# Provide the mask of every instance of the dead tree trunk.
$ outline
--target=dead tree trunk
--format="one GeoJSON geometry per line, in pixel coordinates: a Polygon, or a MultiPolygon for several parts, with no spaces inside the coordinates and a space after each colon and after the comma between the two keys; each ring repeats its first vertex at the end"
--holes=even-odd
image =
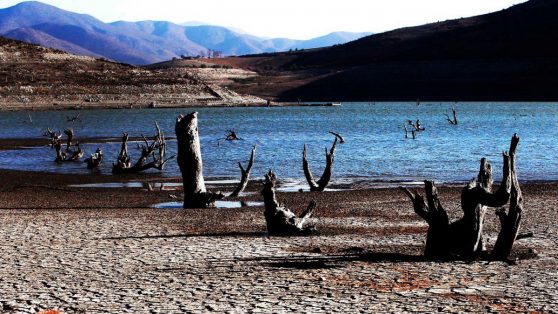
{"type": "Polygon", "coordinates": [[[518,239],[518,235],[520,226],[523,208],[523,199],[522,194],[517,176],[516,167],[516,149],[519,142],[519,138],[516,133],[512,139],[509,152],[511,175],[511,186],[510,207],[507,214],[502,208],[497,213],[500,219],[501,229],[490,257],[495,260],[507,260],[511,253],[514,242],[518,239]]]}
{"type": "Polygon", "coordinates": [[[158,124],[155,122],[157,133],[154,137],[153,141],[150,145],[148,141],[142,134],[145,145],[138,145],[138,147],[141,151],[141,155],[134,165],[131,164],[131,159],[128,153],[128,133],[123,133],[121,149],[117,158],[116,164],[113,163],[112,173],[115,174],[138,173],[152,168],[160,170],[163,170],[165,163],[175,156],[165,159],[166,149],[166,142],[165,137],[158,124]],[[150,156],[154,159],[150,162],[147,162],[150,156]]]}
{"type": "Polygon", "coordinates": [[[451,118],[446,114],[445,114],[447,122],[452,125],[457,125],[458,123],[457,117],[457,113],[455,108],[452,108],[453,119],[451,118]]]}
{"type": "Polygon", "coordinates": [[[483,157],[477,180],[470,182],[463,190],[461,196],[461,206],[464,214],[462,218],[452,223],[449,222],[447,213],[440,203],[434,183],[430,181],[425,181],[425,188],[427,203],[416,191],[412,192],[405,188],[401,188],[412,201],[415,212],[425,220],[429,225],[425,250],[425,256],[432,258],[443,258],[456,257],[464,259],[472,259],[477,257],[485,251],[482,235],[484,219],[487,207],[500,207],[508,203],[512,194],[512,202],[509,215],[504,216],[504,221],[497,244],[494,249],[493,256],[497,253],[497,260],[507,258],[518,232],[521,209],[521,192],[515,194],[520,195],[513,201],[514,185],[513,181],[515,160],[515,150],[518,139],[514,134],[509,154],[503,153],[503,176],[502,181],[497,191],[492,192],[492,170],[490,165],[483,157]]]}
{"type": "Polygon", "coordinates": [[[303,168],[306,179],[310,187],[310,191],[324,191],[328,184],[331,178],[335,154],[335,151],[338,138],[336,137],[329,152],[327,148],[325,148],[326,162],[326,166],[322,175],[320,179],[316,182],[309,167],[307,159],[307,149],[305,144],[303,148],[303,168]]]}
{"type": "Polygon", "coordinates": [[[203,165],[202,161],[201,148],[198,131],[197,111],[185,116],[181,115],[177,118],[175,129],[178,146],[178,150],[177,161],[183,178],[184,200],[183,208],[203,208],[212,207],[216,199],[224,198],[224,195],[215,193],[208,192],[205,186],[203,174],[203,165]]]}
{"type": "Polygon", "coordinates": [[[100,148],[98,148],[94,154],[91,154],[91,156],[83,161],[87,163],[87,168],[90,169],[94,169],[99,167],[102,162],[103,156],[103,154],[100,148]]]}
{"type": "Polygon", "coordinates": [[[66,149],[62,151],[62,135],[53,131],[48,128],[44,135],[50,137],[49,145],[56,150],[56,154],[55,162],[67,162],[76,161],[83,157],[84,153],[80,146],[79,141],[74,145],[73,143],[74,133],[72,129],[68,129],[64,130],[64,134],[67,136],[66,145],[66,149]]]}
{"type": "Polygon", "coordinates": [[[264,186],[261,192],[264,198],[265,209],[264,214],[269,235],[276,236],[282,236],[308,234],[315,230],[314,226],[306,224],[306,220],[310,218],[316,206],[316,201],[311,201],[308,207],[300,216],[296,216],[292,211],[279,204],[276,198],[275,192],[276,180],[276,175],[270,170],[265,176],[264,186]]]}
{"type": "Polygon", "coordinates": [[[245,170],[240,162],[238,164],[241,171],[241,180],[239,184],[235,190],[228,196],[231,197],[236,197],[242,192],[243,192],[247,185],[249,181],[249,178],[251,170],[253,166],[256,149],[256,145],[255,144],[252,150],[251,155],[251,156],[246,169],[245,170]]]}

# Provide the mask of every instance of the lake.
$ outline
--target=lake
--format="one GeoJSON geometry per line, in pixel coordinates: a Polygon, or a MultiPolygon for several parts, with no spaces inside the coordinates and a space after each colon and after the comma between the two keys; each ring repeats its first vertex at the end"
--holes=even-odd
{"type": "MultiPolygon", "coordinates": [[[[518,170],[521,181],[558,180],[558,106],[550,103],[427,103],[392,103],[345,103],[339,107],[264,107],[164,109],[0,112],[0,123],[3,137],[18,138],[40,138],[46,126],[56,129],[74,128],[77,137],[119,137],[124,130],[132,136],[155,135],[153,122],[158,121],[167,136],[174,136],[174,123],[178,114],[199,111],[199,131],[201,136],[204,173],[207,178],[233,179],[240,177],[237,161],[247,162],[252,144],[258,145],[252,178],[261,178],[268,169],[273,169],[281,179],[291,182],[304,181],[301,158],[303,144],[307,143],[309,162],[315,176],[319,177],[325,165],[324,147],[330,147],[334,138],[328,131],[335,131],[342,134],[347,143],[338,145],[335,161],[333,183],[361,186],[393,185],[417,182],[427,179],[434,179],[438,182],[448,183],[468,181],[477,175],[480,157],[486,157],[493,163],[496,180],[501,178],[501,153],[508,149],[511,136],[517,132],[521,139],[518,151],[518,170]],[[404,138],[403,126],[407,119],[413,120],[420,119],[426,130],[419,133],[416,140],[404,138]],[[451,107],[457,108],[459,122],[457,126],[449,125],[444,114],[451,114],[451,107]],[[231,128],[244,140],[234,142],[220,141],[231,128]],[[69,123],[66,117],[79,113],[82,121],[69,123]],[[29,114],[34,123],[27,123],[29,114]]],[[[83,163],[53,163],[55,152],[45,147],[0,152],[0,168],[70,173],[89,173],[83,163]]],[[[84,144],[87,155],[100,146],[105,154],[103,173],[110,174],[111,166],[119,151],[119,143],[84,144]]],[[[170,161],[161,175],[170,177],[181,176],[175,161],[170,161]]],[[[177,142],[169,140],[168,155],[175,154],[177,142]]],[[[130,151],[134,162],[139,154],[134,143],[130,143],[130,151]]]]}

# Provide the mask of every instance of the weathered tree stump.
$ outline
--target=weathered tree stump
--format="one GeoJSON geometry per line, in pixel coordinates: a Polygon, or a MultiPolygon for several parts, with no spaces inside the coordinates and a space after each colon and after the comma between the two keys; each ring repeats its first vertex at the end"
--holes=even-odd
{"type": "Polygon", "coordinates": [[[292,211],[282,205],[280,205],[276,198],[275,191],[276,181],[277,179],[275,174],[270,170],[265,176],[264,186],[261,192],[264,198],[265,209],[264,214],[267,226],[268,234],[274,236],[283,236],[308,234],[315,230],[314,226],[306,224],[306,220],[310,218],[316,206],[316,201],[311,201],[308,207],[300,216],[296,216],[292,211]]]}
{"type": "Polygon", "coordinates": [[[315,180],[309,166],[307,158],[307,149],[306,144],[304,144],[303,151],[303,170],[311,191],[324,191],[328,184],[331,178],[335,154],[336,145],[339,137],[336,137],[329,152],[327,148],[325,148],[326,166],[323,173],[321,177],[318,181],[315,180]]]}
{"type": "Polygon", "coordinates": [[[255,155],[256,149],[256,145],[254,145],[251,154],[251,155],[247,166],[245,170],[240,162],[238,162],[239,167],[241,171],[241,178],[240,182],[236,188],[228,197],[236,197],[242,192],[243,192],[247,185],[249,181],[249,178],[251,170],[253,166],[255,155]]]}
{"type": "Polygon", "coordinates": [[[92,154],[91,155],[91,156],[83,161],[86,163],[87,163],[87,168],[90,169],[95,169],[99,167],[102,162],[103,156],[103,154],[100,148],[97,148],[96,152],[92,154]]]}
{"type": "Polygon", "coordinates": [[[79,160],[84,155],[84,151],[80,146],[79,140],[74,146],[73,141],[74,137],[74,133],[73,129],[67,129],[63,131],[67,138],[65,151],[62,148],[62,136],[60,132],[55,132],[48,128],[43,135],[49,137],[49,146],[55,149],[56,155],[55,162],[70,162],[79,160]]]}
{"type": "Polygon", "coordinates": [[[452,108],[453,119],[448,116],[450,115],[445,114],[447,122],[452,125],[456,125],[458,124],[457,113],[455,108],[452,108]]]}
{"type": "Polygon", "coordinates": [[[121,149],[117,158],[117,162],[113,164],[112,174],[117,174],[138,173],[152,168],[160,170],[163,170],[164,165],[175,156],[165,159],[166,149],[166,142],[165,137],[157,122],[155,122],[157,133],[150,145],[146,137],[142,135],[143,139],[145,145],[137,145],[141,152],[140,158],[132,165],[130,157],[128,153],[128,133],[123,133],[121,149]],[[150,156],[154,159],[150,162],[147,162],[150,156]]]}
{"type": "Polygon", "coordinates": [[[509,213],[498,211],[502,224],[500,233],[490,259],[505,260],[509,257],[513,244],[517,237],[522,209],[522,198],[515,170],[515,153],[519,138],[515,134],[511,142],[509,153],[503,153],[503,178],[497,191],[492,192],[492,168],[485,158],[482,159],[479,173],[477,179],[470,182],[463,190],[461,196],[461,206],[464,214],[462,218],[450,224],[447,213],[439,201],[436,188],[433,181],[425,181],[426,203],[423,197],[416,191],[412,192],[406,188],[400,187],[413,203],[414,211],[429,224],[424,255],[430,258],[448,258],[473,259],[485,254],[486,251],[482,237],[484,219],[487,207],[500,207],[506,205],[511,198],[511,203],[509,213]]]}
{"type": "Polygon", "coordinates": [[[197,112],[193,112],[185,116],[181,115],[178,117],[175,126],[175,130],[178,146],[177,161],[183,178],[184,200],[183,208],[203,208],[212,207],[217,199],[223,198],[225,195],[218,193],[211,193],[206,190],[203,174],[203,165],[202,161],[201,148],[198,131],[198,127],[197,112]]]}
{"type": "Polygon", "coordinates": [[[501,229],[491,254],[491,258],[495,260],[505,260],[509,258],[515,241],[519,239],[519,231],[523,209],[523,199],[516,171],[516,148],[519,142],[519,137],[515,134],[511,142],[509,154],[510,160],[511,182],[510,204],[508,212],[507,214],[502,208],[496,212],[500,219],[501,229]]]}

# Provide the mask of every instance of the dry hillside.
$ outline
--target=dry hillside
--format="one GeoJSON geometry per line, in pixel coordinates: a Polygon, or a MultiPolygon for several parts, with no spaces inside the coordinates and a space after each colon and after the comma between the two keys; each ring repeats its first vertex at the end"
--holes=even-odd
{"type": "Polygon", "coordinates": [[[255,97],[241,96],[225,88],[221,88],[213,84],[207,83],[192,72],[171,70],[150,70],[88,57],[72,55],[63,52],[8,39],[0,38],[0,109],[122,107],[142,107],[146,106],[171,107],[206,105],[251,105],[263,103],[261,99],[255,97]]]}

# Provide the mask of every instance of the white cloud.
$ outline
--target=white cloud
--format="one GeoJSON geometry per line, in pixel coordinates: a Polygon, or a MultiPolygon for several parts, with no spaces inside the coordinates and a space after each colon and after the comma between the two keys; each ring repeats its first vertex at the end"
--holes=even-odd
{"type": "MultiPolygon", "coordinates": [[[[310,38],[334,31],[377,32],[454,18],[464,17],[496,11],[524,1],[518,0],[348,0],[324,0],[320,1],[298,0],[269,1],[263,0],[139,0],[45,0],[41,1],[64,9],[81,13],[87,13],[107,22],[118,20],[166,20],[178,23],[195,20],[221,25],[237,27],[255,35],[271,37],[310,38]]],[[[6,0],[0,2],[0,6],[6,7],[23,1],[19,0],[6,0]]]]}

